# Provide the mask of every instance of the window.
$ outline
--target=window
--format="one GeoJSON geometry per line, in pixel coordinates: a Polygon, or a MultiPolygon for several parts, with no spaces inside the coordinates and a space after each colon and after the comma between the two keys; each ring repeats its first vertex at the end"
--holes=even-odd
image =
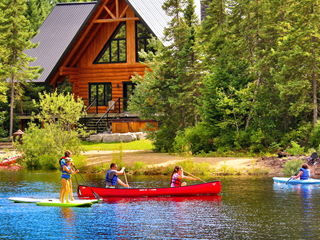
{"type": "Polygon", "coordinates": [[[100,63],[116,63],[125,62],[127,61],[126,40],[126,24],[124,23],[120,23],[102,50],[97,57],[94,62],[95,64],[100,63]]]}
{"type": "Polygon", "coordinates": [[[143,49],[145,52],[152,51],[154,50],[149,46],[148,41],[148,40],[152,38],[152,35],[140,21],[137,21],[136,24],[136,61],[138,62],[146,60],[138,56],[140,55],[137,53],[143,49]]]}
{"type": "Polygon", "coordinates": [[[112,87],[111,83],[89,83],[89,99],[90,105],[96,98],[97,100],[97,105],[100,106],[108,106],[108,102],[112,100],[112,87]]]}

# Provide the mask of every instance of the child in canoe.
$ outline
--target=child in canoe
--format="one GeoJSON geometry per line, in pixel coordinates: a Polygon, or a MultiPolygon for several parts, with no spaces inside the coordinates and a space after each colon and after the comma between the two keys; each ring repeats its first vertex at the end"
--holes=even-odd
{"type": "Polygon", "coordinates": [[[68,196],[66,195],[69,191],[70,193],[71,202],[73,199],[71,196],[71,190],[72,192],[71,183],[71,174],[79,172],[79,170],[74,171],[73,169],[72,171],[72,159],[70,158],[66,158],[65,161],[66,164],[62,166],[62,174],[61,176],[62,188],[60,192],[61,196],[60,200],[63,204],[64,203],[64,199],[66,196],[66,201],[68,204],[68,196]]]}
{"type": "Polygon", "coordinates": [[[292,179],[303,180],[308,180],[310,176],[310,170],[308,164],[304,163],[305,164],[302,164],[299,174],[296,176],[292,176],[292,179]]]}
{"type": "Polygon", "coordinates": [[[198,178],[188,177],[183,175],[183,170],[181,166],[175,166],[174,170],[171,176],[171,187],[187,186],[186,185],[188,184],[185,182],[181,182],[182,179],[196,180],[200,179],[198,178]]]}

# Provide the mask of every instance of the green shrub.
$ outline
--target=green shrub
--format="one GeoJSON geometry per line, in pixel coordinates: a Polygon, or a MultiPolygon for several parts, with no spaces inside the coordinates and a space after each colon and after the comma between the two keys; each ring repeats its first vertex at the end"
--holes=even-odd
{"type": "Polygon", "coordinates": [[[304,154],[304,147],[300,147],[300,145],[294,141],[291,141],[292,148],[291,146],[291,148],[287,148],[286,150],[289,155],[291,155],[295,156],[304,154]]]}
{"type": "Polygon", "coordinates": [[[200,123],[194,127],[190,127],[185,129],[185,131],[177,135],[175,139],[174,146],[174,152],[179,153],[184,151],[184,146],[189,145],[190,149],[193,154],[201,152],[201,151],[208,152],[211,150],[213,150],[213,146],[211,138],[212,134],[204,124],[200,123]]]}
{"type": "Polygon", "coordinates": [[[146,163],[139,161],[138,162],[134,162],[133,167],[132,165],[131,169],[135,174],[143,174],[145,170],[146,166],[146,163]]]}
{"type": "Polygon", "coordinates": [[[58,160],[59,160],[66,150],[70,150],[74,155],[78,155],[82,151],[80,140],[76,131],[62,131],[57,125],[51,124],[44,124],[44,128],[41,128],[33,123],[31,123],[23,136],[23,145],[15,144],[15,146],[19,152],[23,153],[24,157],[23,163],[27,168],[34,169],[48,168],[49,169],[59,168],[58,160]]]}
{"type": "Polygon", "coordinates": [[[293,159],[295,160],[291,160],[287,162],[284,166],[285,167],[281,170],[285,175],[286,176],[291,176],[297,172],[301,167],[301,166],[304,162],[300,159],[293,159]]]}
{"type": "Polygon", "coordinates": [[[319,148],[320,144],[320,122],[317,122],[317,123],[312,131],[310,135],[310,138],[309,142],[313,148],[319,148]]]}

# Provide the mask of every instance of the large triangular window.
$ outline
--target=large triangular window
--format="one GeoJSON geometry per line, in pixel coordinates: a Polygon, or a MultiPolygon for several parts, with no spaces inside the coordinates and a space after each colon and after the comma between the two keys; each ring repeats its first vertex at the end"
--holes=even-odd
{"type": "Polygon", "coordinates": [[[136,21],[136,61],[138,62],[142,61],[142,62],[146,60],[140,56],[139,55],[138,53],[143,50],[146,52],[150,51],[154,51],[154,49],[149,45],[149,41],[152,37],[152,35],[143,24],[142,22],[138,21],[136,21]]]}
{"type": "Polygon", "coordinates": [[[125,62],[127,61],[126,40],[126,26],[125,21],[124,23],[120,23],[98,56],[95,60],[94,63],[118,63],[125,62]]]}

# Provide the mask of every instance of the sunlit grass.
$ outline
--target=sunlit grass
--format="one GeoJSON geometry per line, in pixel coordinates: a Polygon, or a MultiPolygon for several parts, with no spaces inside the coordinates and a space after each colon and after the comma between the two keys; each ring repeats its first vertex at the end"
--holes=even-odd
{"type": "MultiPolygon", "coordinates": [[[[84,141],[81,142],[81,143],[86,152],[87,151],[98,150],[96,151],[105,150],[111,150],[111,151],[115,150],[119,150],[120,146],[121,143],[96,143],[84,141]]],[[[123,145],[123,150],[151,150],[153,149],[152,142],[149,140],[144,139],[142,140],[138,140],[131,142],[124,142],[123,145]]]]}

